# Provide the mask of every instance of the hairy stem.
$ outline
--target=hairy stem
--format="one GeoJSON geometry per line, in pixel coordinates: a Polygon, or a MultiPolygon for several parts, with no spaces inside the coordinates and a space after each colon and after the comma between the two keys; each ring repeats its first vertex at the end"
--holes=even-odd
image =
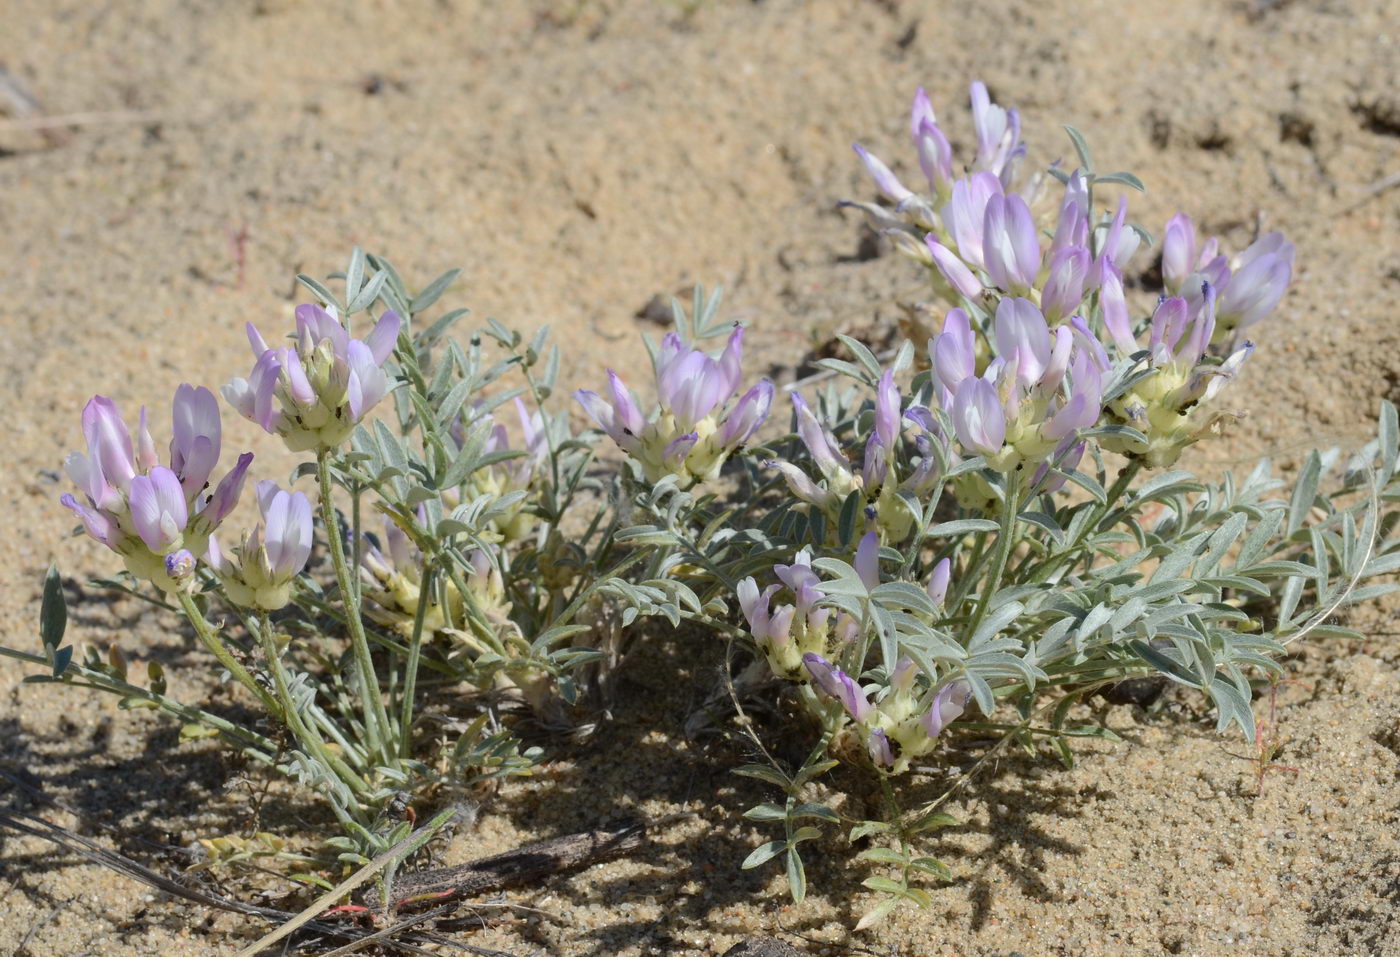
{"type": "Polygon", "coordinates": [[[253,694],[273,716],[280,719],[282,715],[282,709],[275,699],[260,685],[237,659],[214,631],[194,602],[192,594],[181,590],[178,594],[180,605],[202,643],[230,673],[232,677],[253,694]]]}
{"type": "Polygon", "coordinates": [[[359,595],[348,566],[333,504],[329,449],[320,449],[317,454],[317,468],[321,511],[339,589],[346,612],[345,616],[358,673],[367,743],[376,756],[397,769],[399,756],[396,752],[394,739],[390,736],[388,715],[380,691],[360,611],[359,595]]]}

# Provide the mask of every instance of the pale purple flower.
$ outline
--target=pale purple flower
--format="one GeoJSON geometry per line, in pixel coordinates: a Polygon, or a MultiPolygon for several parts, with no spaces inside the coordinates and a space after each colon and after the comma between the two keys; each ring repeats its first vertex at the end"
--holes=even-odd
{"type": "Polygon", "coordinates": [[[934,264],[947,283],[960,295],[970,300],[976,300],[984,292],[984,287],[975,275],[959,257],[949,249],[939,243],[933,235],[929,234],[925,239],[925,243],[934,264]]]}
{"type": "Polygon", "coordinates": [[[1062,441],[1049,461],[1042,464],[1035,473],[1032,484],[1042,493],[1052,494],[1060,490],[1065,484],[1067,480],[1064,474],[1078,468],[1087,444],[1083,440],[1076,441],[1073,436],[1062,441]]]}
{"type": "Polygon", "coordinates": [[[942,607],[950,584],[951,568],[950,559],[945,557],[935,564],[925,589],[935,606],[942,607]]]}
{"type": "Polygon", "coordinates": [[[872,529],[864,534],[858,546],[854,560],[854,567],[860,579],[868,591],[872,590],[880,584],[879,558],[879,534],[872,529]]]}
{"type": "Polygon", "coordinates": [[[1020,140],[1020,123],[1018,110],[1002,108],[991,101],[985,85],[979,81],[971,84],[970,95],[974,127],[978,141],[977,168],[991,171],[1004,181],[1009,180],[1013,161],[1026,151],[1020,140]]]}
{"type": "Polygon", "coordinates": [[[878,767],[892,767],[895,762],[895,756],[890,742],[884,730],[877,727],[871,731],[867,744],[870,757],[873,763],[878,767]]]}
{"type": "Polygon", "coordinates": [[[925,120],[914,132],[914,140],[921,168],[928,182],[938,196],[948,195],[954,181],[954,171],[951,147],[945,135],[936,123],[925,120]]]}
{"type": "Polygon", "coordinates": [[[947,726],[962,715],[971,696],[971,688],[967,681],[959,679],[944,685],[936,694],[929,710],[920,721],[929,738],[937,738],[947,726]]]}
{"type": "Polygon", "coordinates": [[[901,410],[901,399],[899,391],[893,382],[894,373],[892,369],[886,369],[882,375],[877,386],[874,424],[875,436],[882,447],[888,451],[893,449],[900,434],[901,410]]]}
{"type": "Polygon", "coordinates": [[[1261,321],[1275,309],[1291,281],[1294,252],[1293,245],[1284,241],[1282,235],[1275,232],[1262,237],[1241,254],[1236,270],[1232,273],[1217,302],[1217,320],[1227,329],[1236,332],[1261,321]]]}
{"type": "Polygon", "coordinates": [[[83,409],[83,427],[89,453],[71,453],[64,462],[68,474],[84,494],[85,502],[68,493],[59,501],[78,515],[89,535],[123,556],[129,571],[168,590],[175,585],[165,571],[162,556],[185,545],[201,554],[208,535],[235,506],[253,456],[246,452],[212,492],[207,488],[221,448],[217,401],[207,389],[180,385],[172,403],[173,433],[169,467],[160,465],[144,407],[140,414],[135,441],[113,401],[97,395],[83,409]]]}
{"type": "Polygon", "coordinates": [[[946,390],[953,394],[963,380],[975,374],[976,365],[975,342],[967,313],[958,307],[947,312],[941,332],[930,343],[930,359],[939,381],[946,390]]]}
{"type": "Polygon", "coordinates": [[[209,538],[208,562],[224,584],[226,594],[235,604],[272,611],[282,608],[290,601],[291,584],[304,567],[311,553],[313,536],[312,509],[304,493],[281,490],[274,481],[260,481],[256,487],[261,522],[242,537],[241,545],[231,553],[226,553],[214,537],[209,538]]]}
{"type": "Polygon", "coordinates": [[[1081,246],[1067,246],[1057,251],[1050,260],[1047,278],[1041,293],[1041,307],[1047,322],[1053,324],[1074,312],[1083,300],[1091,259],[1089,251],[1081,246]]]}
{"type": "Polygon", "coordinates": [[[1065,248],[1076,247],[1087,248],[1089,233],[1087,178],[1082,170],[1077,170],[1065,185],[1065,190],[1058,216],[1056,228],[1049,251],[1052,259],[1065,248]]]}
{"type": "Polygon", "coordinates": [[[587,413],[629,455],[640,463],[649,482],[673,473],[689,484],[715,477],[726,458],[751,437],[768,417],[773,397],[772,383],[764,378],[730,407],[729,402],[740,386],[743,331],[737,324],[719,358],[685,345],[676,333],[666,335],[654,359],[659,409],[650,419],[644,416],[633,393],[612,370],[608,370],[611,402],[590,390],[579,390],[574,396],[587,413]]]}
{"type": "Polygon", "coordinates": [[[1191,218],[1183,213],[1178,213],[1169,220],[1165,228],[1162,245],[1162,260],[1161,269],[1165,287],[1171,293],[1178,292],[1194,270],[1197,255],[1195,229],[1191,218]]]}
{"type": "Polygon", "coordinates": [[[958,180],[953,185],[949,200],[942,208],[942,218],[956,245],[958,256],[965,262],[976,268],[985,267],[984,234],[987,206],[992,197],[1002,195],[1003,191],[1002,183],[993,172],[982,171],[958,180]]]}
{"type": "Polygon", "coordinates": [[[950,412],[958,438],[965,447],[979,454],[992,455],[1001,450],[1005,438],[1006,422],[1001,401],[993,384],[985,379],[973,376],[963,380],[955,390],[953,404],[950,412]]]}
{"type": "Polygon", "coordinates": [[[1051,358],[1050,334],[1044,317],[1034,303],[1027,299],[1005,297],[998,303],[993,328],[998,354],[1006,358],[1020,352],[1019,373],[1029,385],[1038,382],[1049,366],[1051,358]]]}
{"type": "Polygon", "coordinates": [[[1026,293],[1035,285],[1040,268],[1041,255],[1036,227],[1029,208],[1024,200],[1016,194],[997,194],[989,197],[985,209],[982,236],[982,246],[986,272],[995,286],[1009,292],[1026,293]]]}
{"type": "Polygon", "coordinates": [[[1110,262],[1103,271],[1099,293],[1104,325],[1121,353],[1130,355],[1137,351],[1137,345],[1132,333],[1128,307],[1120,274],[1110,262]]]}
{"type": "Polygon", "coordinates": [[[854,144],[853,148],[879,190],[888,198],[897,204],[901,203],[912,196],[912,192],[905,187],[885,164],[859,144],[854,144]]]}
{"type": "Polygon", "coordinates": [[[803,655],[803,662],[817,688],[841,704],[854,721],[861,724],[875,711],[858,683],[839,668],[820,655],[810,652],[803,655]]]}
{"type": "Polygon", "coordinates": [[[135,476],[130,483],[129,505],[132,523],[141,539],[152,552],[162,554],[172,546],[180,542],[189,517],[184,491],[176,474],[168,468],[157,466],[147,474],[135,476]]]}
{"type": "Polygon", "coordinates": [[[369,410],[388,394],[389,380],[382,367],[392,352],[403,322],[395,312],[385,312],[364,340],[353,339],[337,317],[318,305],[304,304],[296,308],[296,347],[270,348],[251,322],[245,327],[256,361],[249,379],[234,378],[222,390],[227,401],[240,413],[270,433],[280,435],[292,451],[338,447],[369,410]]]}

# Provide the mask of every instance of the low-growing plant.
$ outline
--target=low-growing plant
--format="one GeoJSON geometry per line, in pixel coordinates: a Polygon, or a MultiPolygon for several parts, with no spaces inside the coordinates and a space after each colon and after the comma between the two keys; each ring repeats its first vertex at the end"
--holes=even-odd
{"type": "MultiPolygon", "coordinates": [[[[67,462],[82,497],[64,496],[89,533],[122,557],[126,571],[110,584],[184,613],[201,643],[261,710],[247,722],[172,698],[156,665],[138,682],[121,656],[64,647],[62,587],[51,569],[42,612],[43,654],[0,649],[49,670],[30,679],[96,688],[176,716],[192,734],[211,734],[319,794],[342,828],[326,842],[347,862],[365,862],[407,835],[414,809],[531,769],[541,752],[522,748],[515,728],[525,715],[558,730],[590,721],[632,629],[645,639],[652,617],[730,642],[724,679],[735,708],[776,695],[787,703],[770,718],[737,721],[756,760],[735,770],[777,790],[745,816],[781,830],[741,864],[781,863],[798,902],[807,892],[802,845],[838,827],[877,873],[864,881],[879,896],[861,925],[875,923],[901,901],[929,905],[925,882],[949,879],[949,868],[925,852],[929,832],[954,824],[924,783],[954,738],[1020,746],[1072,762],[1073,737],[1113,734],[1076,705],[1127,678],[1158,677],[1203,694],[1223,729],[1254,737],[1253,693],[1273,679],[1290,641],[1352,634],[1332,621],[1339,609],[1393,589],[1364,581],[1400,569],[1391,503],[1399,499],[1397,410],[1381,403],[1378,438],[1345,459],[1337,451],[1309,453],[1287,494],[1267,463],[1208,481],[1177,464],[1240,414],[1222,403],[1292,278],[1294,247],[1272,232],[1231,258],[1180,214],[1167,224],[1160,252],[1164,290],[1146,314],[1135,314],[1124,273],[1153,237],[1127,219],[1125,191],[1143,189],[1131,173],[1097,173],[1082,135],[1067,127],[1079,163],[1026,176],[1019,118],[972,85],[976,154],[962,173],[923,90],[915,98],[910,127],[926,191],[910,191],[882,161],[855,147],[887,203],[851,203],[925,272],[940,303],[927,343],[906,340],[884,357],[849,336],[809,401],[792,385],[790,431],[774,426],[772,382],[744,383],[742,327],[719,320],[719,297],[701,294],[651,353],[656,398],[643,399],[610,370],[605,394],[581,389],[575,398],[599,429],[575,435],[556,393],[559,353],[543,329],[531,341],[491,320],[464,346],[448,334],[466,310],[429,315],[456,271],[413,293],[387,260],[354,251],[340,289],[300,276],[318,302],[297,308],[295,339],[272,347],[249,325],[255,367],[223,389],[230,405],[306,459],[288,483],[313,482],[314,500],[264,479],[255,486],[262,522],[231,545],[218,537],[253,467],[248,454],[210,491],[221,443],[219,407],[208,389],[177,390],[169,465],[162,465],[143,409],[135,438],[111,401],[97,396],[82,414],[88,450],[67,462]],[[855,774],[879,782],[878,816],[851,815],[831,786],[855,774]],[[805,741],[805,761],[774,756],[773,735],[805,741]],[[620,453],[594,457],[600,437],[620,453]],[[701,347],[727,335],[717,356],[701,347]]],[[[262,834],[210,843],[221,859],[305,858],[262,834]]]]}

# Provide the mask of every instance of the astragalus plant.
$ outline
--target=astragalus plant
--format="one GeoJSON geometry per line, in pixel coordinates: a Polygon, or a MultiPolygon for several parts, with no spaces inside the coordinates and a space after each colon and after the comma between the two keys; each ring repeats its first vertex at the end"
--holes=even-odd
{"type": "MultiPolygon", "coordinates": [[[[951,823],[929,791],[952,741],[1045,746],[1068,762],[1072,737],[1105,733],[1076,704],[1124,679],[1159,676],[1200,693],[1220,727],[1254,735],[1252,697],[1291,640],[1343,634],[1335,612],[1393,588],[1364,580],[1400,569],[1389,504],[1398,499],[1396,409],[1381,404],[1378,439],[1347,458],[1312,452],[1287,492],[1264,461],[1244,476],[1201,477],[1181,467],[1239,417],[1231,392],[1292,277],[1294,246],[1271,232],[1231,257],[1181,214],[1168,222],[1159,251],[1127,214],[1126,191],[1143,188],[1130,173],[1097,173],[1081,135],[1068,130],[1079,163],[1030,173],[1018,116],[972,85],[976,155],[956,158],[922,90],[909,120],[921,185],[914,191],[871,153],[855,148],[887,203],[851,203],[926,273],[938,305],[925,341],[905,341],[884,357],[843,336],[850,359],[822,359],[828,378],[808,394],[743,374],[743,328],[718,319],[719,297],[697,297],[659,344],[650,343],[654,389],[609,370],[604,391],[578,390],[576,409],[555,394],[559,354],[541,331],[531,342],[491,321],[465,345],[448,335],[464,309],[427,316],[454,273],[413,295],[387,261],[354,253],[341,292],[301,276],[317,301],[297,308],[295,335],[269,341],[250,324],[253,370],[222,390],[232,408],[306,458],[287,485],[257,481],[258,526],[231,537],[223,528],[253,467],[247,454],[210,490],[221,446],[220,410],[208,389],[178,390],[169,465],[161,465],[144,411],[134,437],[110,399],[95,397],[82,416],[88,450],[67,465],[81,495],[64,497],[90,534],[123,558],[122,586],[184,613],[202,644],[261,711],[247,722],[170,698],[158,667],[137,683],[120,653],[75,655],[64,645],[62,593],[55,573],[46,582],[42,653],[3,651],[49,668],[38,679],[94,687],[168,713],[307,785],[342,823],[330,846],[360,862],[411,829],[414,809],[435,808],[490,779],[528,771],[540,753],[520,750],[515,727],[530,716],[549,730],[577,729],[602,713],[626,633],[644,641],[663,622],[700,642],[729,642],[723,679],[735,708],[774,703],[736,722],[756,760],[737,769],[778,789],[746,816],[782,829],[742,864],[783,863],[795,898],[807,888],[801,845],[840,827],[879,893],[865,925],[904,900],[929,904],[922,880],[947,879],[949,869],[920,850],[928,832],[951,823]],[[835,792],[863,774],[879,784],[878,814],[852,814],[835,792]],[[1152,256],[1160,256],[1161,294],[1150,300],[1132,292],[1152,256]],[[570,412],[598,426],[575,435],[570,412]]],[[[224,840],[210,849],[236,858],[254,845],[224,840]]]]}

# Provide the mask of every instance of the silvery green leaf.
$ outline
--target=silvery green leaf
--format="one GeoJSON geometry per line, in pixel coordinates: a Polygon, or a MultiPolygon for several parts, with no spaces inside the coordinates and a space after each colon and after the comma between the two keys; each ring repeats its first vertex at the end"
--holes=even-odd
{"type": "Polygon", "coordinates": [[[978,627],[967,644],[969,651],[973,651],[984,645],[1019,617],[1024,609],[1024,605],[1016,601],[1010,601],[994,609],[978,627]]]}
{"type": "Polygon", "coordinates": [[[925,533],[925,538],[953,538],[975,533],[995,532],[1000,529],[999,523],[988,519],[960,519],[951,521],[939,523],[929,527],[925,533]]]}
{"type": "MultiPolygon", "coordinates": [[[[352,251],[348,266],[345,273],[346,297],[347,302],[353,303],[361,289],[364,279],[366,260],[364,252],[359,246],[355,246],[352,251]]],[[[347,309],[351,313],[358,311],[353,305],[347,309]]]]}
{"type": "Polygon", "coordinates": [[[983,715],[990,716],[995,710],[995,696],[989,684],[974,671],[968,670],[963,677],[968,683],[974,699],[983,715]]]}
{"type": "Polygon", "coordinates": [[[739,867],[744,870],[750,870],[769,861],[787,850],[787,841],[770,841],[765,844],[757,846],[749,856],[745,858],[739,867]]]}
{"type": "Polygon", "coordinates": [[[1275,509],[1266,513],[1246,537],[1235,558],[1235,567],[1240,570],[1249,570],[1262,556],[1266,548],[1276,535],[1284,518],[1282,511],[1275,509]]]}
{"type": "Polygon", "coordinates": [[[926,590],[912,583],[903,581],[881,583],[870,592],[872,600],[882,605],[908,609],[930,616],[934,615],[937,609],[926,590]]]}
{"type": "Polygon", "coordinates": [[[416,313],[424,311],[436,302],[461,273],[461,268],[453,268],[438,277],[411,299],[411,312],[416,313]]]}
{"type": "Polygon", "coordinates": [[[843,503],[838,516],[838,541],[844,546],[848,546],[854,541],[856,521],[860,516],[864,503],[864,495],[862,489],[853,489],[843,503]]]}
{"type": "Polygon", "coordinates": [[[833,358],[822,358],[813,363],[818,367],[859,381],[866,382],[865,376],[860,367],[847,361],[833,358]]]}
{"type": "Polygon", "coordinates": [[[1081,643],[1094,636],[1096,632],[1113,618],[1114,609],[1101,602],[1087,613],[1076,630],[1077,641],[1081,643]]]}
{"type": "MultiPolygon", "coordinates": [[[[787,853],[786,866],[790,894],[795,903],[801,904],[805,898],[807,884],[804,866],[798,853],[795,848],[790,848],[787,853]]],[[[798,832],[804,832],[812,829],[802,828],[798,832]]]]}
{"type": "Polygon", "coordinates": [[[1201,684],[1195,675],[1179,660],[1166,651],[1154,648],[1144,641],[1137,640],[1129,642],[1129,646],[1138,657],[1170,679],[1194,688],[1200,688],[1201,684]]]}
{"type": "Polygon", "coordinates": [[[1066,471],[1057,469],[1056,471],[1063,475],[1072,483],[1084,489],[1100,504],[1107,504],[1107,493],[1100,483],[1085,473],[1077,469],[1066,471]]]}
{"type": "Polygon", "coordinates": [[[1382,400],[1380,405],[1378,431],[1379,460],[1379,474],[1377,479],[1378,485],[1385,485],[1396,473],[1397,457],[1400,452],[1400,423],[1397,423],[1397,408],[1390,400],[1382,400]]]}
{"type": "Polygon", "coordinates": [[[430,346],[436,342],[455,324],[461,319],[470,314],[470,309],[460,308],[445,313],[432,323],[419,337],[422,344],[430,346]]]}
{"type": "Polygon", "coordinates": [[[837,339],[843,343],[852,353],[864,368],[869,378],[861,377],[868,384],[872,384],[879,379],[883,372],[882,368],[878,359],[865,344],[854,338],[843,334],[838,334],[837,339]]]}
{"type": "Polygon", "coordinates": [[[1241,511],[1230,516],[1208,539],[1204,553],[1195,566],[1195,575],[1205,575],[1213,571],[1243,533],[1249,517],[1241,511]]]}
{"type": "Polygon", "coordinates": [[[1084,137],[1076,128],[1064,123],[1063,128],[1071,140],[1081,165],[1085,171],[1092,172],[1093,167],[1090,150],[1084,137]]]}
{"type": "Polygon", "coordinates": [[[1279,595],[1278,627],[1282,629],[1286,627],[1291,623],[1306,582],[1303,576],[1287,578],[1279,595]]]}
{"type": "Polygon", "coordinates": [[[615,534],[615,539],[619,542],[642,546],[677,546],[679,542],[675,534],[669,530],[643,525],[624,529],[615,534]]]}
{"type": "Polygon", "coordinates": [[[1210,682],[1209,693],[1218,710],[1217,731],[1225,731],[1232,724],[1238,724],[1248,740],[1252,742],[1255,736],[1255,723],[1248,696],[1231,682],[1217,676],[1210,682]]]}
{"type": "Polygon", "coordinates": [[[520,334],[509,329],[494,318],[487,318],[485,332],[505,347],[513,349],[520,343],[520,334]]]}
{"type": "Polygon", "coordinates": [[[298,274],[295,279],[308,289],[325,305],[334,306],[343,316],[343,310],[338,300],[330,290],[317,280],[305,274],[298,274]]]}
{"type": "Polygon", "coordinates": [[[386,275],[379,271],[359,291],[350,301],[347,310],[350,314],[368,309],[380,296],[386,280],[386,275]]]}
{"type": "Polygon", "coordinates": [[[763,822],[783,821],[787,819],[788,815],[785,809],[774,804],[768,803],[754,806],[745,811],[742,816],[747,820],[763,822]]]}
{"type": "Polygon", "coordinates": [[[1060,168],[1052,166],[1046,169],[1046,172],[1062,184],[1067,185],[1070,179],[1072,174],[1060,168]]]}
{"type": "Polygon", "coordinates": [[[475,423],[464,439],[461,448],[444,474],[436,484],[441,491],[458,487],[479,467],[481,452],[484,447],[491,430],[490,421],[484,418],[475,423]]]}
{"type": "Polygon", "coordinates": [[[42,591],[39,629],[42,642],[46,648],[57,649],[65,634],[67,623],[66,599],[63,590],[61,577],[55,564],[51,563],[45,574],[42,591]]]}
{"type": "Polygon", "coordinates": [[[1140,192],[1146,193],[1144,185],[1138,177],[1128,172],[1121,171],[1102,175],[1095,175],[1093,181],[1095,185],[1104,184],[1118,184],[1128,186],[1140,192]]]}
{"type": "Polygon", "coordinates": [[[1296,481],[1289,505],[1286,532],[1290,536],[1301,528],[1314,504],[1318,484],[1322,469],[1321,459],[1317,451],[1312,451],[1307,457],[1296,481]]]}

